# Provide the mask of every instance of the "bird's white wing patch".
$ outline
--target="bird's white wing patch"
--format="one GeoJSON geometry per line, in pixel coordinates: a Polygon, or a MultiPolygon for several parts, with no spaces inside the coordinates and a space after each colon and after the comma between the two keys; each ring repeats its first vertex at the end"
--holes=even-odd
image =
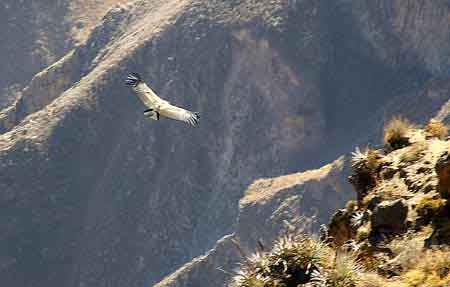
{"type": "Polygon", "coordinates": [[[199,113],[195,112],[194,113],[189,111],[172,105],[167,101],[164,100],[157,96],[155,92],[141,80],[141,76],[137,73],[130,73],[125,80],[125,85],[130,86],[138,96],[143,103],[149,108],[144,114],[147,117],[152,118],[158,120],[160,115],[169,118],[181,121],[188,123],[193,126],[195,126],[198,124],[200,117],[199,113]]]}
{"type": "Polygon", "coordinates": [[[158,109],[160,115],[169,118],[181,121],[188,123],[193,126],[196,126],[198,123],[200,118],[199,113],[194,113],[184,109],[172,105],[168,103],[161,105],[158,109]]]}

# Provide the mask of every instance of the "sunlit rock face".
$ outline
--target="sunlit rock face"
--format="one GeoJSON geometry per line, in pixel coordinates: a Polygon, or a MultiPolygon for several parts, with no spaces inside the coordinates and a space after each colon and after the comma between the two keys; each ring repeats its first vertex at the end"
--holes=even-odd
{"type": "Polygon", "coordinates": [[[335,210],[344,206],[346,201],[354,195],[345,177],[348,163],[343,156],[339,159],[318,169],[301,172],[270,178],[258,179],[248,187],[239,203],[239,214],[235,230],[217,241],[213,248],[204,254],[193,259],[159,282],[155,287],[188,286],[227,286],[231,279],[230,274],[237,269],[241,261],[262,249],[267,251],[272,248],[274,240],[282,236],[296,232],[317,232],[320,225],[326,225],[335,210]]]}
{"type": "MultiPolygon", "coordinates": [[[[354,145],[375,138],[385,118],[394,113],[412,114],[422,122],[440,110],[443,118],[449,89],[444,80],[448,66],[446,34],[436,33],[419,46],[419,40],[442,21],[430,16],[405,24],[403,31],[392,28],[405,7],[386,2],[326,1],[226,1],[155,0],[124,3],[107,10],[87,38],[63,25],[42,26],[46,34],[62,38],[38,64],[30,56],[36,37],[25,37],[31,44],[14,46],[19,40],[2,43],[14,58],[1,53],[10,67],[1,72],[7,79],[2,88],[17,82],[23,86],[0,111],[0,202],[5,206],[0,222],[0,276],[8,286],[132,286],[151,285],[213,247],[219,238],[236,231],[239,203],[247,186],[259,178],[272,177],[320,166],[335,159],[354,145]],[[149,121],[142,117],[144,108],[123,84],[123,77],[130,71],[139,72],[164,99],[202,113],[200,128],[196,129],[169,120],[149,121]]],[[[70,19],[86,19],[76,11],[84,10],[62,1],[47,9],[41,8],[29,11],[48,11],[61,7],[70,19]]],[[[12,17],[23,18],[21,27],[34,27],[20,9],[12,6],[0,12],[12,17]]],[[[428,11],[438,10],[448,16],[448,8],[442,0],[425,5],[428,11]]],[[[328,210],[327,195],[314,200],[311,209],[328,210]]],[[[313,195],[325,194],[330,185],[324,184],[313,195]]],[[[287,211],[291,208],[300,216],[306,209],[286,205],[287,211]]],[[[5,27],[0,32],[12,38],[5,27]]]]}

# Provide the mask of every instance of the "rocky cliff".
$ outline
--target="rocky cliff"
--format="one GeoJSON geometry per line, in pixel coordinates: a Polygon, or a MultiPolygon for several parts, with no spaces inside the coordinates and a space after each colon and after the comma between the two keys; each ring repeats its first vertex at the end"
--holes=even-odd
{"type": "MultiPolygon", "coordinates": [[[[47,9],[11,3],[1,4],[8,23],[20,23],[16,32],[4,27],[0,32],[11,40],[2,43],[4,62],[1,88],[18,83],[23,89],[11,89],[0,116],[0,175],[2,214],[1,218],[0,277],[10,286],[138,286],[154,284],[193,259],[202,262],[201,255],[212,248],[219,239],[238,230],[239,201],[244,202],[243,192],[255,179],[273,177],[321,166],[334,160],[357,144],[375,139],[386,117],[399,113],[424,120],[438,113],[439,118],[447,119],[449,7],[445,0],[427,3],[417,0],[403,4],[399,1],[255,1],[153,0],[127,2],[106,11],[88,1],[61,1],[47,9]],[[194,130],[170,121],[148,122],[142,116],[143,108],[121,81],[128,71],[139,71],[163,98],[203,113],[201,128],[194,130]],[[35,18],[44,19],[43,32],[59,38],[41,61],[33,60],[36,36],[20,33],[35,31],[35,18]],[[66,26],[46,22],[64,23],[65,19],[97,19],[102,18],[80,26],[93,27],[88,37],[66,26]],[[43,17],[57,7],[69,12],[55,12],[58,17],[43,17]]],[[[319,196],[329,191],[325,183],[315,192],[307,192],[308,200],[290,199],[296,214],[310,215],[313,209],[329,211],[338,203],[319,196]],[[312,202],[315,206],[305,207],[302,202],[312,202]]],[[[268,201],[277,197],[268,191],[268,201]]],[[[344,192],[329,196],[339,198],[344,192]]]]}
{"type": "MultiPolygon", "coordinates": [[[[450,285],[449,239],[450,235],[449,177],[450,172],[448,127],[439,122],[432,120],[423,130],[412,126],[406,120],[396,118],[387,125],[384,132],[384,150],[378,150],[369,148],[362,151],[358,149],[351,155],[352,174],[349,178],[355,188],[357,199],[348,202],[345,208],[337,210],[332,217],[327,227],[323,228],[319,239],[302,232],[290,231],[276,240],[273,247],[260,248],[254,255],[245,255],[241,260],[240,270],[228,277],[234,279],[227,286],[241,287],[272,286],[340,287],[381,287],[386,286],[417,287],[441,287],[450,285]]],[[[189,273],[194,276],[200,276],[194,272],[189,273]]],[[[299,224],[292,220],[293,225],[299,224]]]]}
{"type": "Polygon", "coordinates": [[[328,223],[329,219],[337,208],[342,208],[351,196],[350,186],[342,176],[346,168],[346,162],[343,157],[319,169],[277,177],[257,180],[249,186],[239,204],[240,210],[236,229],[233,233],[218,240],[214,248],[205,254],[194,259],[157,284],[158,287],[181,286],[225,286],[241,260],[256,251],[259,244],[267,248],[271,247],[273,240],[284,234],[301,229],[310,232],[317,232],[319,225],[328,223]]]}
{"type": "Polygon", "coordinates": [[[0,4],[0,18],[2,28],[0,34],[2,41],[0,45],[0,59],[2,63],[0,70],[0,107],[5,107],[18,97],[19,87],[23,88],[32,76],[61,58],[79,43],[85,40],[94,26],[98,24],[108,9],[119,1],[115,0],[99,1],[93,0],[59,1],[36,1],[22,0],[18,1],[6,0],[0,4]]]}

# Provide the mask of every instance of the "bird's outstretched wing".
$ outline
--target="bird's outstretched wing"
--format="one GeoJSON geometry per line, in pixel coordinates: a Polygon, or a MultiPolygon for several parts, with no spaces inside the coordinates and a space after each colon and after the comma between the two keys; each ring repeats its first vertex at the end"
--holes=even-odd
{"type": "Polygon", "coordinates": [[[158,110],[161,116],[185,122],[195,127],[196,126],[198,125],[200,118],[200,114],[197,112],[192,112],[172,105],[167,103],[168,104],[161,105],[158,110]]]}
{"type": "Polygon", "coordinates": [[[127,77],[125,81],[125,85],[130,86],[136,93],[140,99],[146,106],[150,108],[154,108],[157,104],[165,103],[169,103],[157,96],[155,92],[144,82],[142,81],[141,76],[137,73],[130,73],[127,77]]]}
{"type": "Polygon", "coordinates": [[[130,73],[125,81],[125,84],[133,89],[144,104],[149,108],[144,114],[147,117],[155,119],[159,119],[159,116],[163,116],[169,118],[185,122],[193,126],[197,126],[199,122],[200,116],[199,112],[191,112],[187,110],[171,105],[169,102],[164,100],[157,96],[155,92],[143,82],[139,74],[135,73],[130,73]]]}

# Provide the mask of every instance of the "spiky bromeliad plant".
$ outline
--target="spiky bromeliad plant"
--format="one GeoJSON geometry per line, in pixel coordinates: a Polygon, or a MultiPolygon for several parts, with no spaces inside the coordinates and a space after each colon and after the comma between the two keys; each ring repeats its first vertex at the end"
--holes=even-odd
{"type": "Polygon", "coordinates": [[[361,151],[358,146],[353,153],[352,151],[352,155],[351,164],[353,169],[357,172],[367,172],[372,173],[376,171],[380,166],[380,160],[381,154],[376,150],[372,149],[368,147],[361,151]]]}
{"type": "Polygon", "coordinates": [[[235,286],[244,287],[256,287],[275,286],[273,281],[271,280],[270,275],[269,262],[267,256],[260,253],[256,253],[246,259],[246,261],[241,265],[241,269],[237,273],[234,279],[235,286]]]}
{"type": "Polygon", "coordinates": [[[281,238],[276,241],[273,248],[270,252],[256,254],[246,259],[241,265],[240,270],[234,278],[233,286],[238,287],[296,287],[300,284],[305,284],[311,282],[313,277],[318,271],[320,267],[320,262],[324,256],[323,252],[329,252],[329,248],[325,244],[306,235],[290,235],[281,238]]]}
{"type": "Polygon", "coordinates": [[[346,252],[335,252],[326,244],[308,235],[298,235],[294,236],[286,236],[281,238],[276,241],[273,248],[270,252],[258,253],[246,259],[241,265],[239,272],[234,276],[232,286],[235,287],[296,287],[300,286],[309,287],[357,287],[356,283],[362,270],[361,265],[358,264],[353,254],[346,252]]]}
{"type": "Polygon", "coordinates": [[[380,153],[376,150],[369,148],[367,148],[362,151],[357,147],[353,153],[352,151],[351,165],[353,170],[353,174],[350,178],[350,182],[354,185],[358,192],[358,202],[360,202],[366,194],[369,189],[373,188],[376,184],[377,179],[377,175],[382,163],[380,153]]]}
{"type": "Polygon", "coordinates": [[[309,282],[311,278],[311,273],[318,268],[318,264],[321,258],[321,253],[324,247],[322,243],[306,236],[302,236],[294,237],[288,236],[282,238],[277,241],[269,257],[272,263],[271,268],[273,276],[284,282],[286,286],[295,286],[309,282]]]}

